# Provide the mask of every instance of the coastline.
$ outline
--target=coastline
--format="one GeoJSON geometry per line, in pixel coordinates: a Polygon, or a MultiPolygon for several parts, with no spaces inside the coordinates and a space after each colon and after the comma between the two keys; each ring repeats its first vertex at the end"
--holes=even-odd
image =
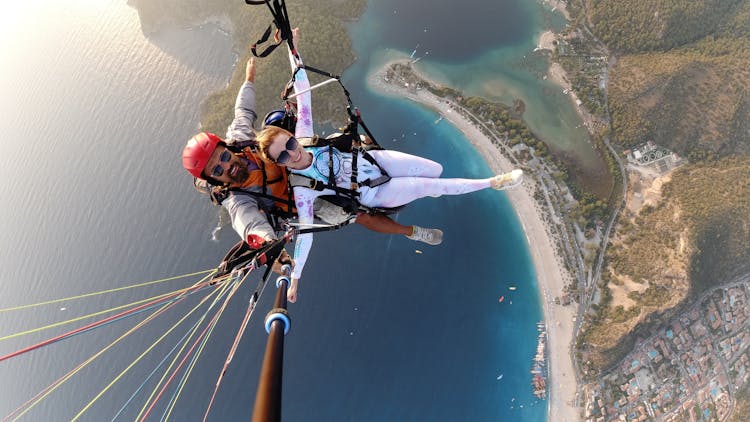
{"type": "MultiPolygon", "coordinates": [[[[552,61],[547,75],[550,81],[556,84],[566,91],[568,90],[574,101],[577,100],[576,94],[571,90],[571,85],[568,79],[567,73],[559,63],[552,61]]],[[[553,54],[555,48],[555,44],[558,35],[552,31],[548,30],[540,34],[537,44],[536,50],[546,50],[553,54]]]]}
{"type": "MultiPolygon", "coordinates": [[[[571,84],[567,73],[563,67],[557,62],[550,60],[550,65],[546,77],[551,82],[561,88],[564,94],[568,95],[577,113],[583,122],[588,131],[592,132],[596,126],[594,117],[583,106],[571,84]]],[[[560,35],[550,30],[547,30],[539,34],[535,51],[540,50],[545,50],[552,54],[555,50],[555,43],[560,35]]],[[[570,20],[566,10],[564,7],[559,10],[564,11],[565,16],[570,20]]]]}
{"type": "Polygon", "coordinates": [[[563,14],[568,21],[570,21],[570,16],[567,10],[567,3],[563,0],[545,0],[542,2],[555,10],[563,14]]]}
{"type": "MultiPolygon", "coordinates": [[[[554,299],[563,295],[567,274],[555,251],[556,242],[544,221],[543,211],[539,209],[533,196],[534,190],[533,175],[527,174],[522,187],[507,191],[526,236],[530,252],[532,256],[545,318],[549,343],[548,351],[549,361],[549,376],[547,384],[549,389],[547,417],[554,415],[556,420],[567,421],[579,420],[579,415],[575,403],[577,385],[570,351],[573,335],[575,309],[571,306],[565,307],[554,303],[554,299]]],[[[457,104],[438,97],[426,90],[387,82],[385,78],[386,71],[393,63],[408,62],[408,59],[397,59],[384,64],[378,71],[368,75],[368,86],[380,93],[409,99],[436,111],[462,132],[482,156],[494,173],[508,172],[514,167],[511,162],[492,142],[489,136],[460,111],[461,107],[457,104]]],[[[419,74],[420,78],[437,85],[423,74],[419,74]]]]}

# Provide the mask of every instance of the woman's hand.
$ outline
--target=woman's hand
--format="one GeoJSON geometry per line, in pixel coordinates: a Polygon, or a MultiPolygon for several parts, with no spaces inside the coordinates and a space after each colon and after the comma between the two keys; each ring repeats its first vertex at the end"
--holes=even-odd
{"type": "Polygon", "coordinates": [[[297,43],[300,35],[300,31],[298,27],[295,27],[297,28],[292,29],[292,40],[295,51],[296,52],[298,52],[298,45],[297,43]]]}
{"type": "Polygon", "coordinates": [[[292,303],[296,303],[297,297],[298,279],[292,279],[290,285],[287,289],[287,298],[288,302],[292,303]]]}

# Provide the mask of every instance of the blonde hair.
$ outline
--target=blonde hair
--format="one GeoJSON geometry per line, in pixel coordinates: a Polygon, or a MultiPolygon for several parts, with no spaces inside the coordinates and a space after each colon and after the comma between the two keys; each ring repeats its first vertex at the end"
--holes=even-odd
{"type": "Polygon", "coordinates": [[[277,135],[282,134],[287,134],[290,136],[294,136],[291,132],[276,126],[268,126],[261,130],[256,136],[256,140],[258,144],[258,147],[264,159],[270,162],[275,163],[274,159],[270,157],[269,152],[269,148],[273,140],[277,135]]]}

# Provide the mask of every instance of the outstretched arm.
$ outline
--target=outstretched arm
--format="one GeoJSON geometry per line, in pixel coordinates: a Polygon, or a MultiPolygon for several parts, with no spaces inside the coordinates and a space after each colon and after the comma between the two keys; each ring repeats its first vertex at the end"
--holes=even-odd
{"type": "MultiPolygon", "coordinates": [[[[292,281],[288,291],[287,297],[290,302],[296,302],[298,282],[310,251],[313,241],[313,233],[305,233],[297,236],[294,254],[294,267],[291,275],[292,281]]],[[[295,202],[300,223],[302,228],[313,223],[314,218],[313,207],[313,203],[319,192],[309,189],[295,186],[294,190],[295,202]]]]}
{"type": "Polygon", "coordinates": [[[255,68],[255,61],[252,56],[246,63],[246,79],[239,91],[236,100],[234,110],[234,119],[227,130],[226,139],[228,143],[233,143],[239,141],[249,141],[254,139],[254,134],[253,127],[257,117],[255,110],[255,92],[254,83],[256,71],[255,68]]]}
{"type": "MultiPolygon", "coordinates": [[[[311,107],[311,92],[308,91],[294,98],[297,100],[297,120],[295,133],[295,137],[300,138],[308,138],[314,136],[313,125],[313,121],[311,107]]],[[[296,74],[294,85],[295,94],[310,89],[310,83],[305,70],[301,69],[296,74]]],[[[299,28],[293,29],[293,37],[296,53],[296,55],[289,51],[289,60],[293,71],[303,64],[300,56],[297,42],[299,39],[299,28]]]]}

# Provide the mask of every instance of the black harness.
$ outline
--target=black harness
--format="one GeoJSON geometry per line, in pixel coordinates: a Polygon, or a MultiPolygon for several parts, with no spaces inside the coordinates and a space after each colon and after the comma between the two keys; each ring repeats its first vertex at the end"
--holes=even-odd
{"type": "Polygon", "coordinates": [[[359,201],[358,187],[375,187],[388,182],[391,178],[387,173],[367,151],[374,149],[383,149],[375,143],[363,145],[358,135],[351,130],[351,124],[343,134],[327,138],[314,137],[303,143],[304,146],[317,147],[325,147],[328,151],[328,181],[326,182],[295,173],[290,173],[288,178],[291,189],[297,186],[308,188],[319,192],[327,189],[333,191],[335,195],[325,195],[320,197],[343,208],[349,213],[365,212],[372,215],[379,214],[392,214],[400,210],[404,206],[395,208],[369,207],[362,205],[359,201]],[[352,154],[352,172],[349,189],[335,185],[334,162],[334,149],[343,152],[352,154]],[[368,162],[379,169],[381,176],[373,179],[368,179],[358,182],[357,159],[360,155],[368,162]]]}
{"type": "MultiPolygon", "coordinates": [[[[219,204],[234,190],[260,198],[266,198],[285,205],[285,209],[276,209],[266,214],[273,214],[277,219],[270,224],[277,224],[278,219],[286,220],[295,216],[294,211],[293,189],[296,185],[319,191],[330,189],[335,195],[324,195],[319,198],[340,207],[352,216],[362,212],[370,214],[392,214],[399,211],[403,206],[393,208],[365,207],[359,201],[358,187],[375,187],[388,182],[391,178],[386,172],[367,151],[383,149],[378,143],[362,119],[359,111],[353,104],[348,91],[341,81],[340,76],[306,65],[299,65],[282,93],[282,100],[288,112],[291,108],[290,97],[297,73],[303,69],[335,80],[341,87],[347,100],[348,125],[341,135],[328,138],[312,137],[309,146],[327,146],[329,159],[328,164],[329,174],[328,183],[288,172],[289,193],[287,198],[276,198],[268,193],[266,185],[275,181],[267,181],[265,169],[261,162],[263,178],[262,192],[255,192],[234,188],[224,188],[211,197],[213,202],[219,204]],[[335,185],[333,152],[334,148],[342,152],[350,152],[352,156],[352,172],[349,190],[335,185]],[[382,176],[358,182],[357,162],[360,155],[379,170],[382,176]],[[361,126],[366,133],[370,143],[363,145],[357,129],[361,126]]],[[[269,25],[261,37],[251,48],[252,54],[258,57],[265,57],[285,41],[293,55],[297,56],[294,46],[292,30],[284,0],[244,0],[249,5],[267,5],[273,17],[273,23],[269,25]],[[267,41],[273,31],[272,26],[276,26],[275,37],[276,43],[257,53],[257,47],[267,41]]],[[[300,229],[297,233],[305,233],[319,231],[334,230],[350,223],[354,219],[350,218],[342,223],[323,227],[300,229]]]]}

